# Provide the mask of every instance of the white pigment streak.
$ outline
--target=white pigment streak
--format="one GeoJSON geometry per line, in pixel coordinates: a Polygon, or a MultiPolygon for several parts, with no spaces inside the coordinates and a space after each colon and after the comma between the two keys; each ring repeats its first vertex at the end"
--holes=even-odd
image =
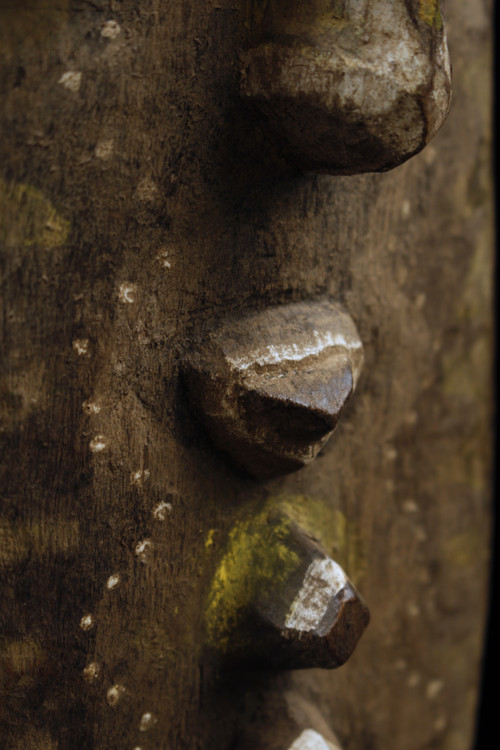
{"type": "Polygon", "coordinates": [[[147,562],[148,554],[152,551],[153,545],[151,541],[146,539],[141,541],[136,544],[134,552],[136,556],[140,562],[147,562]]]}
{"type": "Polygon", "coordinates": [[[334,347],[341,347],[348,350],[360,349],[362,345],[360,341],[355,339],[348,340],[344,335],[339,333],[314,331],[314,340],[307,344],[297,344],[269,345],[252,353],[239,357],[227,357],[228,361],[236,368],[240,370],[245,370],[256,364],[263,365],[276,364],[286,360],[291,361],[299,361],[307,357],[319,354],[326,349],[334,347]]]}
{"type": "Polygon", "coordinates": [[[136,291],[136,285],[134,284],[124,283],[120,285],[118,296],[119,296],[119,302],[133,304],[135,300],[134,295],[136,291]]]}
{"type": "Polygon", "coordinates": [[[89,446],[91,451],[94,453],[102,452],[106,448],[107,444],[105,439],[103,435],[96,435],[90,442],[89,446]]]}
{"type": "Polygon", "coordinates": [[[306,729],[301,734],[293,743],[288,750],[332,750],[332,745],[326,741],[322,735],[311,729],[306,729]]]}
{"type": "Polygon", "coordinates": [[[125,690],[123,686],[118,684],[116,684],[108,689],[106,696],[107,703],[111,706],[115,706],[118,702],[120,700],[121,696],[125,690]]]}
{"type": "Polygon", "coordinates": [[[139,469],[131,474],[131,484],[138,486],[142,486],[143,482],[148,480],[150,476],[150,471],[147,469],[139,469]]]}
{"type": "Polygon", "coordinates": [[[79,90],[81,83],[82,73],[78,71],[67,71],[62,74],[58,81],[58,83],[62,85],[67,89],[75,93],[79,90]]]}
{"type": "Polygon", "coordinates": [[[97,403],[87,400],[83,402],[82,407],[85,413],[90,414],[96,414],[100,412],[101,408],[97,403]]]}
{"type": "Polygon", "coordinates": [[[91,630],[94,624],[93,618],[91,614],[87,614],[82,617],[80,621],[80,628],[85,631],[91,630]]]}
{"type": "Polygon", "coordinates": [[[88,339],[75,339],[72,343],[73,348],[79,356],[85,355],[88,353],[89,341],[88,339]]]}
{"type": "Polygon", "coordinates": [[[149,712],[145,712],[142,716],[139,725],[139,731],[144,732],[149,730],[157,723],[157,719],[149,712]]]}
{"type": "Polygon", "coordinates": [[[302,586],[292,604],[285,621],[285,627],[308,632],[313,631],[318,627],[327,610],[329,604],[333,597],[346,585],[347,579],[341,567],[330,558],[316,558],[307,569],[302,586]]]}
{"type": "Polygon", "coordinates": [[[111,575],[108,579],[106,585],[108,590],[112,590],[113,589],[119,584],[120,580],[120,575],[118,573],[111,575]]]}
{"type": "Polygon", "coordinates": [[[172,504],[165,502],[161,502],[157,504],[153,510],[153,515],[156,520],[160,521],[164,521],[169,513],[172,511],[172,504]]]}
{"type": "Polygon", "coordinates": [[[99,140],[95,146],[94,153],[96,157],[102,160],[108,160],[112,156],[114,148],[114,142],[112,138],[99,140]]]}
{"type": "Polygon", "coordinates": [[[102,37],[111,39],[115,39],[121,32],[121,28],[119,24],[114,20],[107,20],[103,26],[100,33],[102,37]]]}
{"type": "Polygon", "coordinates": [[[96,662],[91,662],[83,669],[82,673],[85,680],[91,681],[99,676],[100,670],[100,665],[96,662]]]}

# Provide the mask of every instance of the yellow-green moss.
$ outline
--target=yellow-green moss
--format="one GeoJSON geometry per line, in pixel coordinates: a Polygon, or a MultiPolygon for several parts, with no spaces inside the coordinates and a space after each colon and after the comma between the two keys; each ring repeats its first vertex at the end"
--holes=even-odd
{"type": "Polygon", "coordinates": [[[290,522],[287,518],[269,520],[267,507],[250,519],[238,521],[231,529],[225,551],[213,578],[205,612],[205,621],[209,643],[225,651],[229,644],[230,636],[246,606],[259,595],[263,595],[277,584],[286,580],[299,563],[299,557],[288,545],[290,522]]]}
{"type": "Polygon", "coordinates": [[[446,541],[445,546],[445,556],[452,564],[463,568],[476,567],[478,560],[484,560],[486,551],[483,536],[478,529],[472,529],[454,536],[446,541]]]}
{"type": "Polygon", "coordinates": [[[366,569],[366,557],[363,551],[360,534],[354,522],[348,519],[342,511],[330,507],[323,501],[303,495],[281,495],[268,501],[271,506],[277,507],[300,527],[310,534],[321,543],[327,553],[333,557],[344,569],[349,577],[354,583],[358,583],[366,569]]]}
{"type": "Polygon", "coordinates": [[[63,245],[67,238],[69,230],[69,222],[62,217],[41,191],[29,185],[19,183],[9,184],[0,180],[0,242],[9,247],[37,245],[43,248],[50,249],[63,245]]]}
{"type": "MultiPolygon", "coordinates": [[[[229,646],[232,633],[238,625],[246,607],[257,598],[261,598],[285,581],[301,562],[299,556],[293,548],[291,529],[294,524],[315,538],[324,548],[346,571],[354,581],[359,580],[365,567],[359,536],[351,522],[338,510],[331,509],[322,501],[301,495],[282,495],[271,497],[249,517],[249,508],[245,509],[246,516],[238,520],[231,529],[225,549],[212,581],[205,610],[205,620],[208,644],[225,651],[229,646]]],[[[210,549],[214,531],[210,530],[206,536],[205,546],[210,549]]]]}
{"type": "Polygon", "coordinates": [[[440,9],[440,0],[420,0],[419,11],[420,18],[429,25],[437,29],[441,29],[443,25],[442,15],[440,9]]]}

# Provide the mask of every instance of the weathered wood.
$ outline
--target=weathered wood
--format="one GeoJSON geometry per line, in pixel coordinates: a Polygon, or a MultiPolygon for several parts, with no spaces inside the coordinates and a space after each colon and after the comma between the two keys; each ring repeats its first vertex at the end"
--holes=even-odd
{"type": "Polygon", "coordinates": [[[471,746],[483,628],[488,559],[491,365],[490,2],[448,3],[447,18],[455,97],[446,124],[424,152],[390,173],[342,177],[302,174],[265,132],[260,115],[240,99],[241,77],[250,43],[249,4],[233,0],[44,0],[0,1],[2,325],[2,507],[0,561],[2,578],[0,735],[6,747],[41,750],[202,749],[237,747],[251,730],[255,747],[286,750],[308,729],[332,743],[334,730],[344,749],[467,750],[471,746]],[[313,464],[293,474],[264,482],[247,479],[220,455],[192,412],[180,372],[200,330],[251,310],[326,297],[343,305],[355,323],[366,354],[363,373],[335,433],[313,464]],[[284,506],[344,569],[368,603],[373,619],[350,661],[338,670],[226,674],[207,647],[206,612],[213,579],[242,515],[266,504],[284,506]],[[313,708],[292,715],[283,703],[290,693],[313,708]]]}

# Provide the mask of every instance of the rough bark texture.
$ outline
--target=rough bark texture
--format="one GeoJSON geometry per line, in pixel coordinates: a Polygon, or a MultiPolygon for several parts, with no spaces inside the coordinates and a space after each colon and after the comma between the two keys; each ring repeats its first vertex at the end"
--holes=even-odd
{"type": "Polygon", "coordinates": [[[240,101],[240,55],[248,39],[249,2],[230,0],[44,0],[0,1],[2,322],[2,504],[0,564],[3,583],[0,733],[7,748],[49,750],[289,748],[300,731],[297,716],[333,742],[333,729],[346,750],[466,750],[471,747],[485,609],[489,534],[491,208],[489,158],[491,4],[482,0],[453,0],[447,8],[449,46],[454,68],[454,99],[447,123],[424,152],[391,173],[350,177],[303,175],[276,153],[257,116],[240,101]],[[284,478],[261,483],[243,476],[213,446],[189,404],[179,368],[201,328],[231,313],[325,296],[343,304],[354,320],[365,349],[365,368],[337,431],[312,465],[284,478]],[[236,529],[275,502],[295,508],[362,593],[371,610],[372,622],[349,663],[335,671],[220,673],[217,657],[205,648],[207,595],[236,529]]]}

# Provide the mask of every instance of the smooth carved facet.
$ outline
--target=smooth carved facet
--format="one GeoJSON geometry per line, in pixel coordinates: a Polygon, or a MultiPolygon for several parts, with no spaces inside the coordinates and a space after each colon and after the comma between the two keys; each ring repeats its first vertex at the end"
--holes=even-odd
{"type": "Polygon", "coordinates": [[[289,3],[268,2],[253,45],[243,56],[241,91],[243,98],[253,104],[265,118],[267,127],[282,150],[303,169],[332,174],[351,174],[392,169],[420,151],[443,124],[448,112],[451,93],[451,73],[444,24],[439,0],[375,0],[369,3],[352,0],[333,4],[318,0],[306,4],[293,1],[289,3]]]}
{"type": "Polygon", "coordinates": [[[326,301],[288,304],[228,320],[205,336],[197,351],[193,351],[187,359],[185,373],[191,399],[216,444],[233,458],[236,464],[257,478],[266,478],[297,470],[314,459],[335,428],[343,409],[355,388],[363,360],[362,345],[352,319],[339,305],[326,301]]]}

